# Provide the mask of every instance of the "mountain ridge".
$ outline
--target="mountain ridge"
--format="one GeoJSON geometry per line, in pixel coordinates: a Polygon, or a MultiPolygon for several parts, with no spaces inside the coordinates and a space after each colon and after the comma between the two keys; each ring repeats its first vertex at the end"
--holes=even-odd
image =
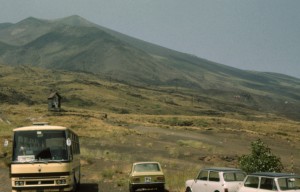
{"type": "MultiPolygon", "coordinates": [[[[15,24],[4,25],[0,24],[0,34],[0,63],[11,66],[28,65],[50,69],[89,73],[106,77],[127,84],[139,86],[150,86],[171,87],[188,89],[195,93],[200,93],[205,96],[223,100],[241,94],[252,99],[248,106],[254,106],[261,105],[263,109],[273,110],[271,105],[281,105],[286,102],[294,103],[295,106],[300,106],[300,79],[281,74],[241,70],[191,55],[166,48],[134,38],[92,23],[79,16],[69,16],[71,17],[53,20],[42,20],[31,17],[23,20],[15,24]]],[[[300,113],[300,108],[295,111],[293,113],[300,113]]]]}

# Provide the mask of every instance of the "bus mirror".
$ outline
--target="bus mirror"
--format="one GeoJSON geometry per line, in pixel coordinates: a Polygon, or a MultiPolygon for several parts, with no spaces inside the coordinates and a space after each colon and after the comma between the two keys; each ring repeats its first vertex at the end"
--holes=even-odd
{"type": "Polygon", "coordinates": [[[71,146],[72,143],[70,138],[69,137],[66,141],[67,146],[71,146]]]}
{"type": "Polygon", "coordinates": [[[8,147],[8,140],[6,138],[4,141],[4,147],[8,147]]]}

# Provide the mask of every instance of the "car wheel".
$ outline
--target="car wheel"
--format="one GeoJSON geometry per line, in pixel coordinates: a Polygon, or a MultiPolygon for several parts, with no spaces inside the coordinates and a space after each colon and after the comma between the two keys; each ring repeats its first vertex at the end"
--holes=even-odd
{"type": "Polygon", "coordinates": [[[134,186],[130,185],[129,186],[129,191],[131,192],[135,192],[135,190],[134,186]]]}
{"type": "Polygon", "coordinates": [[[192,192],[191,188],[189,187],[187,187],[185,191],[186,192],[192,192]]]}
{"type": "Polygon", "coordinates": [[[165,192],[164,185],[160,186],[157,187],[158,192],[165,192]]]}

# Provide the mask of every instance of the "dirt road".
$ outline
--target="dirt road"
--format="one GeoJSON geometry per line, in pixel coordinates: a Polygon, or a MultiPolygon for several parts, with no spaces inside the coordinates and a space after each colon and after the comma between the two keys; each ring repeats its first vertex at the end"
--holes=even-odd
{"type": "Polygon", "coordinates": [[[9,175],[9,169],[7,168],[0,168],[0,191],[3,192],[11,192],[11,185],[9,175]]]}

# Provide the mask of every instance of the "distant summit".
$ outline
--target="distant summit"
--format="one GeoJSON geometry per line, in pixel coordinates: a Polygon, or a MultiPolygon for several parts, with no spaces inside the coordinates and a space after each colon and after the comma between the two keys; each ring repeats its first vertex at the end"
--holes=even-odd
{"type": "Polygon", "coordinates": [[[52,22],[56,22],[68,25],[82,27],[96,27],[97,25],[93,23],[89,22],[89,21],[77,15],[73,15],[71,16],[55,20],[52,22]]]}

